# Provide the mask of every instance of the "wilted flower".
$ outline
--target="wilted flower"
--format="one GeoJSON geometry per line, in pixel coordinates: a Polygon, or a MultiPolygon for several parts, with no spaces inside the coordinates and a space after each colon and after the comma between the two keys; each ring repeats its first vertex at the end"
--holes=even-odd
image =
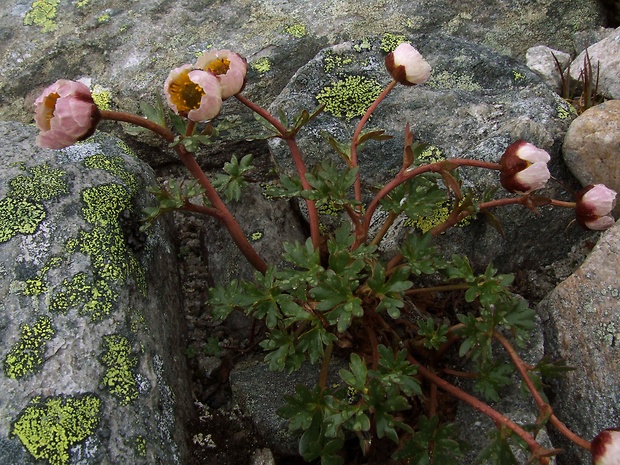
{"type": "Polygon", "coordinates": [[[501,166],[500,177],[500,183],[507,190],[512,193],[525,193],[542,188],[550,177],[549,171],[547,167],[547,163],[550,159],[549,153],[523,140],[519,140],[510,145],[502,156],[499,162],[501,166]]]}
{"type": "Polygon", "coordinates": [[[164,85],[164,92],[169,105],[175,113],[187,117],[193,121],[209,121],[219,114],[222,104],[221,88],[218,79],[212,74],[206,71],[193,69],[192,65],[186,64],[171,71],[164,85]]]}
{"type": "Polygon", "coordinates": [[[218,79],[222,89],[221,95],[224,100],[240,92],[244,88],[247,69],[247,64],[246,60],[236,53],[226,50],[212,50],[206,52],[198,58],[195,67],[213,73],[218,79]]]}
{"type": "Polygon", "coordinates": [[[401,43],[396,49],[387,55],[385,59],[385,65],[388,71],[397,82],[408,86],[425,83],[429,78],[431,73],[431,67],[422,56],[414,47],[407,43],[401,43]]]}
{"type": "Polygon", "coordinates": [[[594,230],[606,230],[615,224],[615,220],[610,213],[615,206],[616,192],[601,184],[587,186],[577,193],[576,210],[576,217],[579,224],[586,228],[594,230]]]}
{"type": "Polygon", "coordinates": [[[35,102],[35,121],[37,126],[41,131],[37,138],[36,142],[39,146],[52,149],[59,149],[67,147],[87,138],[93,134],[101,117],[99,110],[94,102],[89,88],[81,82],[66,80],[58,80],[44,90],[35,102]]]}
{"type": "Polygon", "coordinates": [[[593,465],[620,465],[620,429],[607,429],[599,433],[591,442],[591,452],[593,461],[593,465]]]}

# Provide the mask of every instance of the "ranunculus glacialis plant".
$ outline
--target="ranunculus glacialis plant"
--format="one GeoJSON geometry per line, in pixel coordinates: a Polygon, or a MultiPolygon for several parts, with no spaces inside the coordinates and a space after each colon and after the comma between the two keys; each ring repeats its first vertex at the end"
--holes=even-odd
{"type": "Polygon", "coordinates": [[[385,65],[388,71],[397,82],[401,84],[410,86],[424,83],[429,79],[431,72],[431,67],[419,52],[419,51],[408,43],[403,42],[392,52],[387,55],[385,59],[385,65]]]}
{"type": "Polygon", "coordinates": [[[58,80],[44,90],[35,102],[35,121],[40,133],[37,138],[37,144],[42,147],[53,149],[61,149],[72,145],[91,136],[94,132],[100,119],[100,113],[87,86],[80,82],[69,80],[58,80]]]}
{"type": "Polygon", "coordinates": [[[193,69],[192,65],[187,64],[171,70],[164,84],[164,93],[168,104],[173,111],[182,116],[186,116],[189,120],[198,122],[211,120],[220,113],[222,105],[222,99],[220,83],[214,74],[201,70],[193,69]]]}
{"type": "Polygon", "coordinates": [[[195,68],[213,73],[217,78],[221,87],[221,98],[224,100],[238,93],[244,88],[247,71],[247,64],[246,60],[236,53],[223,49],[225,50],[211,50],[204,53],[196,60],[195,68]]]}
{"type": "Polygon", "coordinates": [[[591,445],[592,461],[593,465],[620,465],[620,429],[606,429],[601,432],[592,440],[591,445]]]}
{"type": "Polygon", "coordinates": [[[611,214],[611,212],[615,206],[617,193],[602,184],[597,184],[587,186],[577,193],[576,210],[576,217],[579,224],[586,228],[594,230],[606,230],[615,224],[615,220],[611,214]]]}
{"type": "Polygon", "coordinates": [[[547,166],[551,156],[544,150],[539,148],[534,145],[523,140],[519,140],[511,144],[506,150],[500,159],[499,164],[501,165],[500,176],[500,182],[503,187],[511,193],[519,193],[523,194],[543,188],[550,177],[550,173],[547,166]]]}

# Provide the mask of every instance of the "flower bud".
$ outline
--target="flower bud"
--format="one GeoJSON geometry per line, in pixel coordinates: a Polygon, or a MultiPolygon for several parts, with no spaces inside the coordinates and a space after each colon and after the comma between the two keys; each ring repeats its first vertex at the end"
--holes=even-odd
{"type": "Polygon", "coordinates": [[[577,193],[576,208],[576,218],[578,223],[585,228],[595,230],[606,230],[615,224],[614,217],[610,214],[614,207],[617,193],[602,184],[590,185],[585,187],[577,193]]]}
{"type": "Polygon", "coordinates": [[[401,43],[397,48],[386,56],[385,61],[385,65],[388,71],[391,75],[398,83],[410,86],[424,83],[429,79],[431,72],[431,67],[422,56],[414,47],[407,43],[401,43]]]}
{"type": "Polygon", "coordinates": [[[620,465],[620,429],[615,428],[601,431],[592,441],[591,446],[592,461],[593,465],[620,465]]]}
{"type": "Polygon", "coordinates": [[[191,121],[209,121],[219,114],[222,105],[221,88],[218,79],[211,73],[205,71],[193,69],[192,65],[186,64],[171,71],[164,85],[164,91],[167,102],[171,109],[177,114],[188,117],[191,121]]]}
{"type": "Polygon", "coordinates": [[[499,162],[501,166],[500,177],[500,182],[503,187],[511,193],[527,193],[542,188],[550,177],[549,171],[547,167],[547,163],[550,159],[549,153],[523,140],[519,140],[510,145],[502,156],[499,162]]]}
{"type": "Polygon", "coordinates": [[[44,90],[35,102],[35,122],[41,132],[35,141],[39,146],[52,149],[59,149],[64,148],[89,137],[94,133],[101,117],[99,110],[94,102],[89,88],[81,82],[67,80],[58,80],[44,90]]]}
{"type": "Polygon", "coordinates": [[[212,73],[216,76],[222,89],[221,94],[222,99],[224,100],[238,93],[244,88],[247,71],[247,61],[239,55],[228,50],[210,50],[199,57],[195,65],[196,68],[212,73]]]}

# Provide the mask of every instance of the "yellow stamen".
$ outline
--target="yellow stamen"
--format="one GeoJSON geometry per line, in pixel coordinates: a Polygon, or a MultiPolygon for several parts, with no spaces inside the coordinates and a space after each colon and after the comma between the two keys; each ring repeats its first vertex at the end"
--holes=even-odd
{"type": "Polygon", "coordinates": [[[207,69],[212,71],[214,74],[219,75],[225,74],[228,72],[230,65],[230,61],[225,58],[217,58],[209,63],[207,69]]]}
{"type": "Polygon", "coordinates": [[[45,117],[48,128],[50,125],[50,121],[54,115],[55,108],[56,102],[61,96],[57,93],[52,93],[47,96],[44,100],[45,112],[45,117]]]}
{"type": "Polygon", "coordinates": [[[199,108],[202,96],[205,94],[204,90],[198,85],[189,79],[189,69],[180,74],[177,79],[170,84],[169,88],[170,98],[172,102],[176,107],[179,113],[186,113],[191,110],[199,108]]]}

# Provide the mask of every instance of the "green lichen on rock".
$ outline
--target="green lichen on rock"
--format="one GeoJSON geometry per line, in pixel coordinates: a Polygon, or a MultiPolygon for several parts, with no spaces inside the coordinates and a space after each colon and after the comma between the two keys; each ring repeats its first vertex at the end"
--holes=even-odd
{"type": "MultiPolygon", "coordinates": [[[[447,198],[446,200],[439,202],[429,215],[421,216],[414,218],[408,218],[404,223],[405,226],[413,227],[414,228],[422,233],[426,233],[435,227],[441,224],[447,220],[452,210],[452,202],[447,198]]],[[[457,223],[457,227],[462,227],[471,223],[473,217],[469,216],[457,223]]]]}
{"type": "Polygon", "coordinates": [[[37,0],[32,3],[30,10],[26,14],[24,20],[24,25],[34,25],[42,28],[43,32],[51,32],[57,29],[57,26],[55,22],[59,0],[37,0]]]}
{"type": "Polygon", "coordinates": [[[31,175],[20,175],[8,181],[9,189],[5,198],[0,201],[0,243],[8,241],[18,234],[26,235],[35,233],[40,223],[46,218],[47,214],[42,201],[56,198],[68,192],[66,183],[64,179],[66,173],[59,169],[53,169],[46,165],[38,165],[25,170],[31,175]]]}
{"type": "Polygon", "coordinates": [[[62,264],[63,258],[55,256],[54,257],[50,257],[34,278],[30,278],[26,280],[26,285],[22,293],[24,295],[33,296],[37,296],[46,292],[47,290],[47,283],[44,277],[50,269],[58,267],[62,264]]]}
{"type": "Polygon", "coordinates": [[[132,356],[131,351],[131,345],[129,341],[126,337],[119,335],[109,335],[104,337],[103,343],[105,348],[101,360],[104,366],[106,367],[102,382],[105,387],[112,395],[118,399],[121,405],[127,405],[137,398],[139,394],[136,378],[133,370],[137,364],[136,357],[132,356]]]}
{"type": "Polygon", "coordinates": [[[344,66],[352,63],[353,61],[352,57],[331,52],[327,52],[323,59],[324,64],[324,68],[325,74],[335,70],[338,70],[344,66]]]}
{"type": "Polygon", "coordinates": [[[474,81],[472,75],[462,74],[460,75],[446,71],[434,72],[426,83],[429,87],[437,89],[454,89],[471,92],[481,90],[482,88],[478,83],[474,81]]]}
{"type": "Polygon", "coordinates": [[[292,24],[290,25],[289,25],[284,28],[284,32],[292,36],[297,38],[301,38],[305,36],[307,33],[306,26],[302,24],[292,24]]]}
{"type": "Polygon", "coordinates": [[[110,110],[111,106],[112,96],[110,91],[106,89],[99,85],[95,85],[92,90],[91,93],[94,102],[100,110],[110,110]]]}
{"type": "Polygon", "coordinates": [[[359,75],[351,75],[340,80],[329,86],[324,87],[316,97],[317,101],[321,104],[325,105],[325,111],[337,117],[344,117],[349,120],[357,116],[362,116],[382,91],[381,85],[375,80],[359,75]]]}
{"type": "Polygon", "coordinates": [[[263,74],[271,70],[271,63],[268,57],[262,57],[258,59],[250,64],[250,67],[257,72],[261,74],[263,74]]]}
{"type": "Polygon", "coordinates": [[[398,35],[387,33],[382,36],[381,42],[380,49],[388,54],[398,47],[401,43],[406,41],[406,36],[402,35],[398,35]]]}
{"type": "Polygon", "coordinates": [[[89,316],[92,320],[97,321],[108,316],[112,311],[118,295],[114,285],[125,283],[127,279],[133,276],[142,292],[146,292],[146,280],[143,268],[127,245],[119,221],[122,212],[132,209],[131,195],[128,189],[121,184],[109,183],[82,190],[82,211],[84,219],[94,227],[90,230],[81,230],[77,237],[67,241],[65,247],[68,254],[79,252],[91,257],[92,279],[82,272],[64,280],[59,291],[51,298],[50,307],[52,311],[64,313],[71,308],[78,308],[80,314],[89,316]]]}
{"type": "Polygon", "coordinates": [[[146,451],[147,453],[146,444],[146,440],[147,439],[142,436],[136,436],[134,440],[134,444],[137,455],[141,457],[146,457],[146,451]]]}
{"type": "Polygon", "coordinates": [[[26,325],[22,325],[20,338],[16,344],[11,348],[4,360],[4,370],[7,376],[14,379],[19,378],[36,371],[43,364],[43,357],[47,341],[51,340],[55,333],[49,318],[42,316],[32,326],[26,325]]]}
{"type": "Polygon", "coordinates": [[[30,454],[37,460],[43,460],[52,465],[67,465],[70,461],[70,450],[77,444],[83,441],[94,433],[99,423],[101,411],[101,400],[90,393],[79,397],[64,396],[42,399],[38,397],[32,400],[28,406],[22,411],[12,425],[11,434],[18,437],[30,454]]]}
{"type": "Polygon", "coordinates": [[[37,201],[51,200],[60,196],[69,193],[65,179],[66,173],[60,169],[54,169],[45,164],[31,167],[26,169],[30,176],[21,175],[14,178],[9,181],[10,191],[10,196],[18,198],[25,198],[37,201]]]}
{"type": "MultiPolygon", "coordinates": [[[[136,192],[138,187],[138,183],[135,176],[126,170],[124,158],[120,157],[107,156],[103,154],[98,154],[85,158],[84,161],[85,166],[90,169],[99,169],[104,170],[121,180],[129,187],[132,193],[136,192]]],[[[131,151],[129,147],[126,148],[131,151]]]]}

